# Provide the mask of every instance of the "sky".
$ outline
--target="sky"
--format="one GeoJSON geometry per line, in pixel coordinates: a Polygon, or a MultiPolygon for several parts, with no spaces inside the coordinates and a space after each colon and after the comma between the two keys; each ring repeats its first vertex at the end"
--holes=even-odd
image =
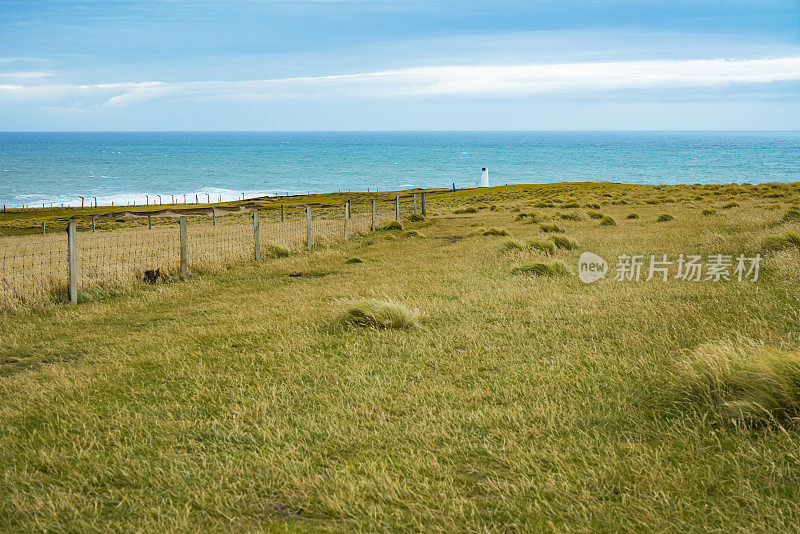
{"type": "Polygon", "coordinates": [[[800,129],[800,0],[525,0],[227,0],[0,0],[0,131],[221,130],[696,130],[800,129]]]}

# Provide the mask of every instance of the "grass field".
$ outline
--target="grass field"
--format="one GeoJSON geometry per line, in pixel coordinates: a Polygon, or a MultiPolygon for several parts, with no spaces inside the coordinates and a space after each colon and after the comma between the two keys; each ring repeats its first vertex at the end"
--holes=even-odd
{"type": "MultiPolygon", "coordinates": [[[[800,230],[800,184],[701,186],[560,185],[503,187],[438,194],[427,219],[324,247],[179,282],[134,287],[112,297],[77,306],[57,305],[0,315],[0,531],[400,531],[796,531],[800,520],[800,444],[794,404],[762,417],[739,417],[730,409],[750,400],[737,389],[693,395],[700,380],[694,364],[712,356],[727,369],[727,355],[778,354],[781,362],[800,362],[800,244],[790,237],[800,230]],[[763,254],[758,282],[614,281],[613,275],[587,286],[577,278],[577,259],[582,251],[592,251],[612,263],[622,254],[763,254]],[[346,312],[386,300],[407,309],[412,327],[379,328],[346,312]]],[[[800,389],[789,373],[781,400],[800,389]]]]}

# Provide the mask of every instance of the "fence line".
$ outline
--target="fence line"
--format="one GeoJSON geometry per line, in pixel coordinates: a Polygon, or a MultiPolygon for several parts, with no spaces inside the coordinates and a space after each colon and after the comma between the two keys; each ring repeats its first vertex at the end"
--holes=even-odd
{"type": "Polygon", "coordinates": [[[69,220],[67,233],[48,225],[47,234],[0,237],[0,308],[40,302],[76,302],[82,292],[100,288],[120,287],[141,281],[150,282],[191,272],[213,272],[270,255],[269,247],[278,246],[292,250],[323,245],[365,234],[419,210],[425,210],[425,195],[394,198],[391,202],[377,202],[373,199],[360,203],[348,201],[342,206],[281,207],[277,209],[255,209],[251,212],[232,213],[224,216],[215,209],[208,215],[146,217],[146,223],[128,220],[101,223],[93,216],[85,221],[69,220]],[[178,223],[158,224],[157,220],[172,220],[178,223]],[[128,225],[115,227],[120,221],[128,225]]]}

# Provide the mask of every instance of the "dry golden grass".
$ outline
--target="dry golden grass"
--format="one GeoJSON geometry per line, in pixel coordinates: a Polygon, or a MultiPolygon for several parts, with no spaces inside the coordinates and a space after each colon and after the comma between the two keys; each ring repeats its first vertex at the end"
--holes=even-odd
{"type": "Polygon", "coordinates": [[[167,284],[135,285],[123,294],[76,306],[58,305],[0,315],[0,466],[0,531],[500,531],[642,531],[795,532],[800,521],[797,425],[790,416],[762,426],[730,425],[718,403],[676,406],[670,394],[676,370],[687,357],[720,340],[749,339],[772,352],[789,355],[799,349],[800,258],[795,248],[765,252],[761,245],[768,236],[798,231],[798,222],[782,220],[790,206],[800,204],[798,184],[663,187],[563,184],[464,191],[428,197],[428,220],[407,227],[424,231],[426,239],[386,239],[383,231],[280,258],[167,284]],[[563,260],[574,272],[579,254],[587,249],[611,261],[621,254],[765,254],[759,282],[616,282],[610,278],[586,286],[575,276],[514,276],[511,269],[540,261],[563,260]],[[581,244],[576,250],[555,249],[552,259],[532,249],[499,255],[502,238],[468,234],[475,228],[506,228],[510,238],[525,243],[548,236],[516,215],[534,205],[547,218],[570,202],[599,205],[618,225],[602,228],[595,220],[559,221],[565,235],[581,244]],[[388,300],[420,312],[417,328],[397,330],[349,326],[341,320],[349,302],[388,300]],[[702,206],[741,205],[703,217],[702,206]],[[676,216],[672,223],[655,222],[665,210],[676,216]],[[476,213],[452,214],[473,205],[476,213]],[[624,219],[634,209],[641,219],[624,219]],[[345,264],[354,255],[365,262],[345,264]]]}

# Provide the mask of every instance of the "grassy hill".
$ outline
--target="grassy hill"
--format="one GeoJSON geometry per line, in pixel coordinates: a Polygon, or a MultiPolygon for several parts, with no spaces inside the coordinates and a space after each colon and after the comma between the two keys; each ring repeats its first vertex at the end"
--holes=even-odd
{"type": "Polygon", "coordinates": [[[475,530],[552,531],[795,531],[800,520],[800,441],[792,397],[800,388],[796,364],[800,359],[800,244],[791,240],[800,227],[792,207],[800,205],[800,185],[648,186],[564,184],[505,187],[437,194],[428,219],[330,246],[174,283],[135,287],[111,298],[77,306],[61,305],[0,315],[0,530],[291,531],[475,530]],[[648,256],[711,255],[764,255],[758,281],[646,281],[648,256]],[[357,324],[348,312],[367,299],[400,305],[416,326],[394,329],[357,324]],[[581,251],[597,253],[612,265],[606,278],[588,286],[577,278],[577,261],[581,251]],[[614,264],[620,254],[647,256],[642,281],[615,282],[614,264]],[[563,265],[568,271],[525,269],[534,264],[563,265]],[[765,387],[777,406],[762,403],[765,387]]]}

